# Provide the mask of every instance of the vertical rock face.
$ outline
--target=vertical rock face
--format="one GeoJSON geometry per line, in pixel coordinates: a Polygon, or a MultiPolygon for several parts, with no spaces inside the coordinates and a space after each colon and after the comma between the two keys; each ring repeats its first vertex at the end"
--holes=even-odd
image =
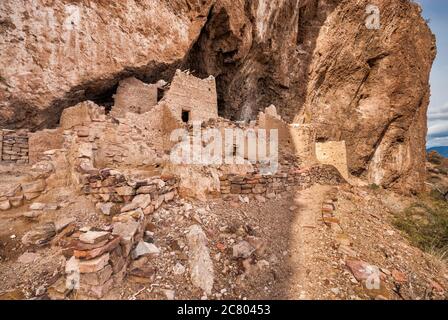
{"type": "Polygon", "coordinates": [[[420,7],[408,1],[383,0],[376,2],[379,8],[381,25],[379,30],[370,30],[361,23],[365,18],[368,1],[343,1],[328,18],[318,38],[310,69],[309,81],[305,106],[300,118],[315,125],[318,140],[345,140],[348,148],[348,163],[351,173],[368,178],[369,182],[388,187],[395,187],[404,191],[418,191],[423,187],[425,164],[426,113],[429,100],[429,74],[436,50],[434,38],[420,14],[420,7]]]}
{"type": "Polygon", "coordinates": [[[54,1],[38,0],[5,0],[0,2],[0,126],[38,128],[47,127],[56,125],[62,109],[88,99],[101,99],[113,93],[108,91],[117,84],[120,79],[130,75],[137,75],[141,78],[151,80],[165,72],[175,72],[170,66],[182,60],[198,36],[204,23],[213,0],[167,0],[94,1],[84,0],[74,1],[58,0],[54,1]]]}
{"type": "Polygon", "coordinates": [[[326,18],[336,6],[338,0],[217,0],[198,41],[190,54],[188,65],[194,70],[205,76],[212,73],[216,78],[217,82],[221,114],[229,118],[241,120],[253,119],[257,113],[271,104],[275,104],[284,118],[292,120],[305,98],[308,68],[319,31],[326,18]]]}
{"type": "Polygon", "coordinates": [[[99,1],[35,0],[5,0],[0,2],[0,127],[37,129],[56,126],[63,109],[85,100],[104,101],[110,99],[119,80],[132,75],[148,83],[163,78],[168,81],[179,66],[190,69],[194,74],[205,77],[212,75],[216,77],[220,114],[231,119],[252,119],[262,109],[274,103],[284,119],[316,126],[319,141],[345,140],[348,148],[348,166],[352,174],[367,178],[370,182],[407,191],[416,191],[422,189],[425,161],[426,111],[429,99],[428,77],[435,52],[434,37],[421,17],[419,7],[408,0],[375,0],[380,10],[381,26],[379,30],[369,30],[365,25],[369,0],[131,0],[124,2],[99,1]]]}

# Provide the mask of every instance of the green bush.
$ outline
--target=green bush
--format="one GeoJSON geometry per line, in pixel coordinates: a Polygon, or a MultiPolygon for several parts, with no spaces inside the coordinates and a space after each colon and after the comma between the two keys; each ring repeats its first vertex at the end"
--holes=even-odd
{"type": "Polygon", "coordinates": [[[448,204],[446,201],[430,199],[425,199],[414,204],[401,213],[396,216],[394,220],[394,225],[399,229],[405,232],[413,244],[425,251],[433,253],[438,251],[444,257],[448,250],[448,204]]]}
{"type": "Polygon", "coordinates": [[[380,186],[374,183],[372,184],[370,184],[369,187],[371,190],[376,190],[380,189],[380,186]]]}

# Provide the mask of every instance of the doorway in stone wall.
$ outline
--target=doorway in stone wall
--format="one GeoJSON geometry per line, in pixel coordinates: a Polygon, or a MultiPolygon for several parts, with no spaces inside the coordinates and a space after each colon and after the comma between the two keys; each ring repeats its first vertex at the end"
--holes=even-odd
{"type": "Polygon", "coordinates": [[[182,110],[182,120],[184,123],[188,123],[190,120],[190,111],[188,110],[182,110]]]}

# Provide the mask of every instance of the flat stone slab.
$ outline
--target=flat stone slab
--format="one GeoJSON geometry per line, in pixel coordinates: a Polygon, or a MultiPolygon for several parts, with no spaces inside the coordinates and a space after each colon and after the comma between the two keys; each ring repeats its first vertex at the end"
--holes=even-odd
{"type": "Polygon", "coordinates": [[[144,241],[140,241],[132,252],[132,259],[136,259],[142,256],[152,255],[156,255],[160,253],[160,249],[155,246],[154,244],[145,242],[144,241]]]}
{"type": "Polygon", "coordinates": [[[109,260],[110,256],[109,253],[108,253],[103,254],[103,255],[91,260],[78,260],[79,272],[82,273],[89,273],[96,272],[102,269],[108,265],[109,260]]]}
{"type": "Polygon", "coordinates": [[[109,238],[110,233],[109,232],[101,231],[88,231],[88,232],[81,234],[79,238],[80,241],[86,243],[91,244],[95,244],[105,240],[109,238]]]}
{"type": "Polygon", "coordinates": [[[116,248],[119,245],[120,241],[120,237],[114,237],[116,238],[112,240],[100,247],[91,249],[89,250],[79,250],[75,249],[74,252],[74,256],[77,258],[88,259],[92,259],[97,257],[107,252],[109,252],[116,248]]]}

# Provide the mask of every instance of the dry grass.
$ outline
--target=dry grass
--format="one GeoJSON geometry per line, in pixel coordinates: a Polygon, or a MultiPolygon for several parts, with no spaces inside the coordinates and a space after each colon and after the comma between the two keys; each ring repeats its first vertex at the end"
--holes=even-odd
{"type": "Polygon", "coordinates": [[[423,250],[441,259],[448,260],[448,202],[429,196],[423,196],[416,202],[401,213],[396,215],[394,222],[395,226],[406,233],[412,243],[423,250]]]}

